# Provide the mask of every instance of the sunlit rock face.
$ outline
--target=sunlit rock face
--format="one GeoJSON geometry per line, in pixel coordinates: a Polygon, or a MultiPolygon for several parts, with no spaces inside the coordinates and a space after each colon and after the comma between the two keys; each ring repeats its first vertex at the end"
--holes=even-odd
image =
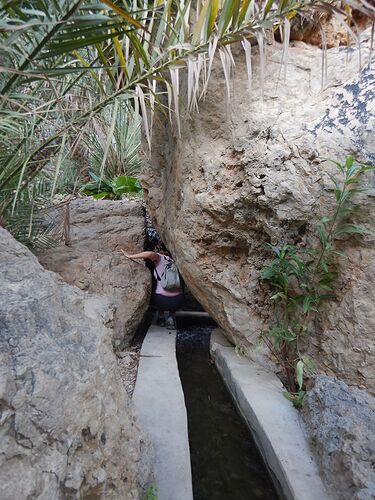
{"type": "Polygon", "coordinates": [[[76,287],[68,285],[56,274],[45,270],[31,253],[0,227],[0,412],[0,499],[5,500],[35,498],[48,500],[85,498],[134,499],[143,498],[142,490],[148,480],[151,456],[147,439],[140,429],[121,380],[111,342],[111,331],[102,324],[106,313],[106,304],[94,299],[76,287]]]}
{"type": "MultiPolygon", "coordinates": [[[[343,161],[348,153],[365,162],[375,161],[375,125],[374,70],[366,67],[358,74],[358,50],[335,48],[328,51],[328,73],[322,89],[322,51],[297,41],[290,49],[285,81],[281,45],[268,46],[264,75],[264,96],[262,100],[260,61],[254,49],[252,91],[249,95],[245,57],[240,49],[233,50],[236,64],[230,85],[231,101],[227,102],[225,78],[218,57],[214,65],[206,99],[200,103],[200,112],[181,118],[181,139],[177,135],[176,123],[171,126],[161,117],[155,122],[151,160],[143,176],[147,204],[156,225],[175,257],[189,287],[234,343],[245,347],[251,356],[269,364],[269,360],[254,346],[271,313],[269,291],[260,281],[260,270],[271,257],[265,243],[290,242],[304,244],[310,240],[315,221],[333,210],[332,182],[328,174],[336,174],[335,165],[319,160],[325,158],[343,161]]],[[[374,189],[356,199],[360,207],[356,220],[366,226],[369,232],[362,241],[355,238],[339,243],[348,255],[341,260],[340,276],[337,282],[337,300],[329,302],[315,323],[315,334],[310,347],[322,370],[335,373],[348,382],[373,390],[375,373],[373,342],[375,327],[374,303],[375,251],[374,189]]],[[[369,173],[365,181],[368,187],[375,187],[375,176],[369,173]]],[[[361,51],[362,64],[368,54],[366,42],[361,51]]]]}
{"type": "Polygon", "coordinates": [[[100,301],[107,301],[108,305],[105,322],[109,329],[113,344],[117,348],[128,344],[142,319],[148,307],[151,288],[151,276],[149,270],[140,263],[135,263],[124,257],[120,250],[124,249],[132,253],[140,252],[144,249],[145,237],[145,224],[144,209],[141,200],[94,200],[87,198],[74,200],[70,205],[70,246],[62,245],[50,249],[38,257],[45,268],[59,273],[67,283],[78,286],[100,301]]]}

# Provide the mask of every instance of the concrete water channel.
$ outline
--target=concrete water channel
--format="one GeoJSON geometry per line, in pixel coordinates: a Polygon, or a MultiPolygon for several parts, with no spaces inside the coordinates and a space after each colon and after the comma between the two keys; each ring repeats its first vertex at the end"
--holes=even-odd
{"type": "Polygon", "coordinates": [[[182,317],[178,321],[177,344],[177,358],[187,411],[194,500],[275,500],[279,498],[275,490],[265,464],[249,431],[237,411],[225,385],[210,356],[210,337],[212,330],[216,325],[210,319],[182,317]]]}
{"type": "Polygon", "coordinates": [[[177,332],[151,324],[142,345],[138,374],[133,398],[142,426],[150,436],[155,452],[154,476],[158,500],[254,500],[258,499],[323,500],[328,499],[300,425],[298,413],[282,395],[282,386],[273,374],[252,366],[247,358],[241,359],[230,344],[217,331],[213,333],[210,346],[210,337],[214,324],[204,313],[195,318],[190,314],[180,313],[177,332]]]}

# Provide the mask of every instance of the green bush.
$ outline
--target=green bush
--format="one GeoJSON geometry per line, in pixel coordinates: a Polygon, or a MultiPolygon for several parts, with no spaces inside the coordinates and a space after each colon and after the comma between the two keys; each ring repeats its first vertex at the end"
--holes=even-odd
{"type": "Polygon", "coordinates": [[[121,175],[112,179],[107,179],[99,177],[94,172],[89,172],[92,181],[88,182],[81,188],[80,193],[91,196],[95,199],[121,199],[125,196],[142,196],[143,193],[142,188],[138,179],[134,177],[121,175]]]}
{"type": "Polygon", "coordinates": [[[304,377],[314,372],[314,362],[302,350],[301,345],[308,341],[313,316],[317,314],[322,303],[335,298],[335,283],[338,273],[338,261],[344,254],[336,248],[336,241],[340,238],[366,234],[364,228],[351,222],[350,219],[356,207],[352,202],[353,195],[366,190],[359,186],[361,178],[364,173],[374,169],[374,167],[357,163],[350,155],[344,165],[335,162],[342,180],[332,177],[336,206],[332,214],[321,218],[315,229],[315,243],[305,248],[291,244],[275,245],[268,245],[275,256],[271,263],[263,268],[261,278],[269,282],[272,292],[271,299],[274,303],[274,318],[266,331],[260,335],[283,368],[288,391],[285,395],[297,407],[301,406],[305,392],[304,377]]]}

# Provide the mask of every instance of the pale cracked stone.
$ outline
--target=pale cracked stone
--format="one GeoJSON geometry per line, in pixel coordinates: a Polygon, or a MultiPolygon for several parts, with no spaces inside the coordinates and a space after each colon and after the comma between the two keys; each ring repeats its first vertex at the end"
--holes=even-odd
{"type": "Polygon", "coordinates": [[[59,500],[66,499],[99,498],[134,500],[141,498],[150,473],[151,457],[148,439],[140,429],[121,380],[111,342],[111,330],[105,327],[102,320],[109,303],[104,299],[97,299],[94,307],[88,293],[66,283],[54,272],[46,271],[31,252],[0,228],[0,499],[5,500],[24,499],[59,500]]]}
{"type": "MultiPolygon", "coordinates": [[[[181,139],[177,135],[177,128],[160,115],[155,126],[151,161],[143,175],[146,203],[155,224],[174,256],[189,288],[235,344],[243,346],[253,358],[269,365],[270,361],[255,347],[260,333],[272,313],[269,290],[260,280],[260,271],[271,257],[265,243],[291,242],[304,244],[310,241],[316,221],[333,210],[333,185],[329,175],[336,172],[335,166],[320,157],[343,161],[348,153],[365,162],[374,161],[375,122],[374,65],[367,67],[369,32],[360,52],[364,70],[358,75],[359,54],[355,47],[328,49],[328,79],[321,88],[322,50],[299,42],[291,43],[285,82],[280,64],[283,50],[281,45],[267,46],[263,101],[260,82],[260,65],[256,47],[253,52],[253,72],[252,93],[249,97],[245,57],[239,47],[233,50],[236,65],[231,82],[231,102],[226,102],[226,86],[219,56],[214,62],[206,99],[199,103],[199,113],[181,117],[181,139]]],[[[336,285],[337,300],[328,302],[319,316],[310,348],[322,371],[337,374],[348,382],[374,390],[375,370],[374,347],[375,315],[375,252],[374,173],[369,173],[365,179],[369,192],[358,196],[355,201],[361,206],[355,219],[370,231],[362,240],[355,237],[339,243],[348,255],[340,260],[340,277],[336,285]]]]}
{"type": "Polygon", "coordinates": [[[375,399],[364,391],[349,387],[344,383],[334,378],[323,375],[316,377],[314,385],[308,392],[304,404],[302,414],[306,425],[307,433],[318,460],[322,476],[330,490],[332,499],[339,500],[372,500],[375,496],[375,475],[374,471],[375,455],[375,399]]]}
{"type": "Polygon", "coordinates": [[[148,307],[151,289],[151,276],[149,270],[140,262],[131,261],[120,253],[121,248],[133,253],[143,251],[145,239],[145,223],[144,208],[141,200],[94,200],[87,198],[73,200],[70,205],[70,232],[71,242],[69,247],[62,245],[50,249],[38,257],[45,268],[59,273],[67,283],[75,285],[95,296],[106,299],[110,305],[103,320],[110,329],[113,343],[116,348],[122,348],[128,344],[142,319],[148,307]]]}

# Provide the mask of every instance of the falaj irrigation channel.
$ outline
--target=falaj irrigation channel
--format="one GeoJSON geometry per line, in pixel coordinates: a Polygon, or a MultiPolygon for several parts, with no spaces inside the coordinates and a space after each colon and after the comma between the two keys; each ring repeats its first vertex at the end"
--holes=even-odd
{"type": "MultiPolygon", "coordinates": [[[[211,356],[213,346],[222,341],[216,325],[205,312],[179,311],[177,315],[177,331],[158,326],[153,322],[148,328],[142,343],[137,377],[133,399],[141,424],[149,435],[155,451],[154,476],[158,500],[254,500],[258,499],[271,500],[281,498],[276,491],[285,491],[279,484],[279,476],[274,484],[261,455],[249,429],[253,429],[253,425],[246,424],[238,414],[231,396],[222,379],[222,362],[218,371],[215,365],[218,351],[211,356]]],[[[139,346],[142,340],[139,336],[133,340],[139,346]]],[[[228,347],[232,353],[234,347],[228,347]]],[[[290,498],[299,498],[293,494],[290,498]]]]}
{"type": "Polygon", "coordinates": [[[187,408],[194,500],[249,500],[256,499],[271,500],[280,498],[276,492],[262,458],[246,426],[238,414],[230,396],[209,354],[209,345],[211,332],[215,325],[210,319],[183,317],[178,319],[177,343],[177,354],[178,366],[187,408]]]}

